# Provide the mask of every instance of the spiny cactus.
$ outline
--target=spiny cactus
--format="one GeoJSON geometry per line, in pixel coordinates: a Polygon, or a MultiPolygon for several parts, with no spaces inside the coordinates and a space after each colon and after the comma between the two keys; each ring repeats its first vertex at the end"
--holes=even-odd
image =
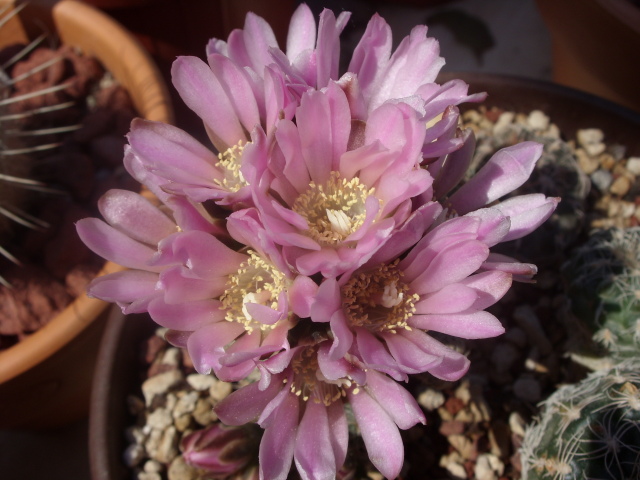
{"type": "MultiPolygon", "coordinates": [[[[8,244],[16,224],[32,229],[46,228],[47,224],[29,213],[30,192],[36,191],[53,193],[58,191],[48,187],[43,183],[33,178],[35,154],[56,148],[62,144],[55,136],[78,128],[74,125],[51,128],[30,128],[32,119],[44,116],[53,111],[60,111],[74,106],[74,102],[46,102],[35,108],[17,110],[14,106],[37,97],[44,97],[68,85],[55,86],[21,95],[14,92],[16,84],[63,60],[62,55],[52,59],[13,78],[9,73],[16,63],[23,59],[44,41],[48,37],[43,34],[28,44],[8,46],[0,52],[0,255],[17,264],[21,262],[11,252],[8,244]]],[[[0,30],[28,4],[24,3],[11,10],[6,6],[0,13],[0,30]]],[[[0,284],[10,286],[6,280],[0,274],[0,284]]]]}
{"type": "Polygon", "coordinates": [[[524,480],[585,480],[590,479],[607,480],[640,479],[640,359],[626,361],[609,370],[596,371],[579,383],[561,387],[544,402],[541,416],[525,433],[520,453],[524,480]]]}
{"type": "Polygon", "coordinates": [[[613,228],[594,232],[583,246],[575,249],[563,269],[568,285],[568,294],[571,301],[573,313],[584,323],[593,335],[593,339],[605,348],[614,359],[634,357],[640,356],[640,226],[626,229],[613,228]]]}

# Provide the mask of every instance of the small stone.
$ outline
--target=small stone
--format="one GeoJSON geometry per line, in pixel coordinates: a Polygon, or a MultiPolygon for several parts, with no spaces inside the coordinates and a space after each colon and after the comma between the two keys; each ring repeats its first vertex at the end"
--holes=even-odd
{"type": "Polygon", "coordinates": [[[492,130],[493,130],[494,135],[498,136],[504,133],[511,125],[513,121],[515,116],[513,112],[503,112],[499,117],[497,121],[494,125],[492,130]]]}
{"type": "Polygon", "coordinates": [[[162,480],[162,476],[159,473],[155,472],[146,472],[142,471],[144,472],[139,472],[137,475],[137,480],[162,480]]]}
{"type": "Polygon", "coordinates": [[[616,165],[616,161],[614,157],[610,154],[608,153],[604,153],[598,157],[601,168],[611,171],[615,166],[616,165]]]}
{"type": "Polygon", "coordinates": [[[162,359],[161,363],[166,365],[177,366],[180,364],[181,357],[181,353],[180,349],[176,348],[168,348],[165,352],[162,359]]]}
{"type": "Polygon", "coordinates": [[[170,410],[163,408],[159,408],[148,414],[146,424],[154,429],[163,430],[173,423],[173,418],[170,410]]]}
{"type": "Polygon", "coordinates": [[[198,477],[198,470],[194,467],[187,464],[182,456],[176,456],[173,460],[169,466],[167,472],[169,480],[192,480],[198,477]]]}
{"type": "Polygon", "coordinates": [[[133,426],[126,429],[125,434],[126,437],[129,442],[134,443],[143,444],[145,440],[146,436],[142,430],[139,426],[133,426]]]}
{"type": "Polygon", "coordinates": [[[620,212],[622,217],[625,218],[630,218],[635,215],[636,207],[635,203],[623,201],[621,202],[620,203],[620,212]]]}
{"type": "Polygon", "coordinates": [[[417,399],[419,405],[429,411],[435,410],[442,406],[445,402],[445,397],[443,393],[439,391],[429,388],[424,391],[420,393],[417,399]]]}
{"type": "Polygon", "coordinates": [[[513,389],[514,393],[518,398],[527,402],[536,403],[541,399],[541,387],[539,381],[532,377],[523,375],[514,382],[513,389]]]}
{"type": "Polygon", "coordinates": [[[509,427],[512,433],[522,438],[525,434],[526,423],[522,416],[517,412],[512,412],[509,417],[509,427]]]}
{"type": "Polygon", "coordinates": [[[440,459],[439,465],[447,470],[451,476],[455,479],[468,479],[465,468],[463,464],[464,460],[458,452],[452,452],[451,454],[442,456],[440,459]]]}
{"type": "Polygon", "coordinates": [[[579,167],[588,175],[596,171],[600,166],[599,160],[588,155],[585,150],[581,149],[577,149],[575,153],[577,158],[579,167]]]}
{"type": "Polygon", "coordinates": [[[527,123],[532,129],[537,130],[546,130],[549,125],[549,117],[539,110],[534,110],[530,112],[530,113],[527,119],[527,123]]]}
{"type": "Polygon", "coordinates": [[[172,369],[149,378],[142,384],[142,390],[145,400],[146,405],[150,405],[155,395],[166,392],[171,388],[183,380],[183,375],[178,369],[172,369]]]}
{"type": "Polygon", "coordinates": [[[590,179],[595,187],[602,192],[604,192],[608,190],[613,180],[613,176],[609,171],[598,169],[590,175],[590,179]]]}
{"type": "Polygon", "coordinates": [[[465,423],[460,421],[443,421],[440,426],[439,430],[440,434],[446,437],[453,435],[460,435],[464,433],[465,429],[465,423]]]}
{"type": "Polygon", "coordinates": [[[478,455],[474,469],[476,480],[497,480],[498,476],[502,475],[504,471],[504,465],[498,457],[489,453],[478,455]]]}
{"type": "Polygon", "coordinates": [[[146,456],[146,452],[144,446],[139,444],[130,444],[125,450],[123,455],[123,459],[125,464],[130,467],[134,467],[138,465],[146,456]]]}
{"type": "Polygon", "coordinates": [[[610,186],[609,191],[613,194],[618,195],[622,197],[628,193],[631,187],[631,180],[625,176],[621,176],[616,178],[610,186]]]}
{"type": "Polygon", "coordinates": [[[229,383],[217,380],[218,381],[209,388],[209,394],[212,400],[217,403],[227,397],[231,393],[232,389],[232,385],[229,383]]]}
{"type": "Polygon", "coordinates": [[[214,411],[210,399],[199,399],[196,404],[194,411],[192,413],[194,420],[199,424],[203,426],[209,425],[213,421],[217,419],[217,417],[214,411]]]}
{"type": "Polygon", "coordinates": [[[640,176],[640,157],[630,157],[629,159],[628,157],[626,164],[626,168],[629,172],[635,176],[640,176]]]}
{"type": "Polygon", "coordinates": [[[603,153],[606,149],[606,145],[603,143],[592,143],[594,144],[590,144],[584,145],[584,148],[588,155],[592,157],[596,157],[603,153]]]}
{"type": "Polygon", "coordinates": [[[157,455],[162,438],[163,434],[163,430],[154,429],[150,429],[148,437],[145,443],[145,446],[148,456],[154,459],[157,459],[157,455]]]}
{"type": "Polygon", "coordinates": [[[174,426],[170,426],[164,431],[158,446],[156,455],[152,457],[160,462],[168,464],[178,455],[178,432],[174,426]]]}
{"type": "Polygon", "coordinates": [[[192,416],[189,414],[185,414],[174,418],[174,425],[179,432],[184,432],[191,426],[192,422],[192,416]]]}
{"type": "Polygon", "coordinates": [[[144,464],[143,469],[144,471],[150,473],[159,473],[161,472],[163,467],[162,466],[158,461],[154,460],[149,460],[144,464]]]}
{"type": "Polygon", "coordinates": [[[185,414],[193,412],[194,409],[199,398],[199,393],[196,391],[191,391],[183,394],[178,400],[173,410],[173,417],[176,418],[185,414]]]}
{"type": "Polygon", "coordinates": [[[604,139],[604,134],[601,129],[591,128],[589,129],[583,129],[577,131],[577,139],[579,144],[584,147],[587,145],[596,144],[602,143],[604,139]]]}
{"type": "Polygon", "coordinates": [[[216,378],[211,375],[206,375],[195,373],[187,376],[186,380],[193,389],[199,391],[204,391],[210,389],[214,384],[218,382],[216,378]]]}

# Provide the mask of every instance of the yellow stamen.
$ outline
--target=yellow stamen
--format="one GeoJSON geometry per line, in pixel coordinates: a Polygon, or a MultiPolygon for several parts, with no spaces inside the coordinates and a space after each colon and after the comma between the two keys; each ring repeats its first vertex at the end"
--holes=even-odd
{"type": "Polygon", "coordinates": [[[241,140],[239,143],[231,147],[218,155],[219,160],[214,166],[224,171],[224,178],[221,180],[215,179],[214,183],[232,192],[237,192],[241,188],[247,185],[247,183],[241,172],[242,158],[242,153],[246,145],[241,140]]]}
{"type": "Polygon", "coordinates": [[[340,177],[339,172],[331,172],[330,178],[326,183],[321,185],[311,182],[309,189],[294,202],[293,210],[302,216],[307,220],[309,228],[306,234],[322,245],[334,245],[338,244],[351,234],[359,229],[365,221],[366,215],[365,203],[367,198],[373,194],[375,189],[364,186],[357,177],[349,180],[340,177]]]}
{"type": "Polygon", "coordinates": [[[272,265],[265,261],[253,251],[248,251],[249,258],[241,264],[237,272],[229,277],[227,284],[227,288],[221,298],[222,307],[227,309],[225,320],[244,324],[246,330],[249,334],[256,328],[263,331],[275,328],[276,324],[266,325],[254,319],[247,309],[247,303],[254,303],[263,305],[277,310],[279,294],[287,289],[290,283],[286,276],[272,265]]]}

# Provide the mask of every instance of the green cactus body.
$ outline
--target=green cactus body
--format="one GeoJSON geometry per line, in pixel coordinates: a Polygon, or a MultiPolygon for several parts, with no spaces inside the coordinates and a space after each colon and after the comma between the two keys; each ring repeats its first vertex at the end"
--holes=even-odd
{"type": "Polygon", "coordinates": [[[582,321],[593,335],[593,339],[605,348],[613,358],[620,359],[636,357],[640,355],[640,226],[626,229],[613,228],[594,232],[583,246],[574,250],[571,257],[562,269],[568,284],[568,294],[571,300],[573,313],[582,321]]]}
{"type": "Polygon", "coordinates": [[[594,372],[578,384],[562,386],[544,402],[541,417],[526,430],[520,453],[524,480],[631,480],[640,478],[640,359],[625,361],[612,369],[594,372]]]}

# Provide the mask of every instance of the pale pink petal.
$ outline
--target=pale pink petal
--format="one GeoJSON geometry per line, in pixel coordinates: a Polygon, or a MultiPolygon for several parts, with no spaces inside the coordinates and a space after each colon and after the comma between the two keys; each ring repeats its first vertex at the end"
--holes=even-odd
{"type": "Polygon", "coordinates": [[[216,148],[223,151],[241,141],[248,141],[233,106],[216,77],[207,64],[196,57],[178,57],[173,63],[171,71],[173,83],[186,105],[202,118],[216,148]]]}
{"type": "Polygon", "coordinates": [[[108,260],[128,268],[153,271],[159,271],[159,268],[148,266],[151,259],[155,253],[155,250],[133,239],[126,234],[112,227],[101,220],[94,218],[87,218],[79,220],[76,224],[76,229],[78,234],[87,247],[100,256],[108,260]]]}
{"type": "Polygon", "coordinates": [[[506,294],[512,283],[512,278],[511,274],[497,270],[493,270],[476,274],[468,277],[460,281],[460,283],[474,289],[477,295],[477,299],[471,307],[477,310],[484,310],[497,302],[506,294]]]}
{"type": "Polygon", "coordinates": [[[353,390],[349,390],[346,395],[353,408],[353,412],[363,438],[369,458],[377,469],[388,479],[394,479],[399,475],[404,459],[404,446],[397,426],[380,405],[364,390],[354,395],[353,390]]]}
{"type": "Polygon", "coordinates": [[[425,351],[418,345],[411,341],[406,334],[411,332],[401,331],[401,334],[397,333],[384,333],[379,335],[384,339],[391,354],[401,369],[406,373],[413,374],[425,372],[431,369],[442,361],[441,357],[429,353],[425,351]]]}
{"type": "Polygon", "coordinates": [[[415,306],[417,314],[438,313],[456,313],[469,309],[476,301],[478,296],[475,289],[458,283],[445,286],[441,289],[431,294],[424,296],[415,306]]]}
{"type": "Polygon", "coordinates": [[[251,383],[233,392],[218,403],[214,408],[215,412],[222,422],[228,425],[238,426],[250,422],[255,421],[263,410],[282,389],[282,383],[277,382],[273,382],[264,390],[260,390],[257,382],[251,383]]]}
{"type": "Polygon", "coordinates": [[[209,324],[222,321],[224,318],[224,312],[220,307],[220,302],[216,300],[204,300],[174,304],[168,304],[162,299],[155,299],[149,305],[149,314],[155,322],[164,327],[177,330],[192,331],[209,324]]]}
{"type": "Polygon", "coordinates": [[[369,393],[383,408],[400,429],[407,429],[419,423],[425,424],[426,420],[424,414],[413,396],[404,388],[395,381],[385,375],[370,369],[367,373],[367,382],[365,388],[369,393]]]}
{"type": "Polygon", "coordinates": [[[292,63],[303,51],[313,49],[316,42],[316,24],[314,16],[311,10],[306,4],[302,3],[297,8],[293,14],[289,25],[286,48],[286,55],[292,63]]]}
{"type": "Polygon", "coordinates": [[[326,406],[321,402],[307,401],[305,405],[305,409],[296,434],[295,444],[294,459],[298,471],[303,480],[334,480],[336,473],[336,462],[331,442],[331,434],[326,406]]]}
{"type": "Polygon", "coordinates": [[[294,394],[288,394],[284,398],[278,408],[274,413],[274,419],[265,430],[260,445],[259,457],[260,473],[261,478],[273,480],[286,480],[290,469],[294,453],[299,411],[299,400],[294,394]]]}
{"type": "Polygon", "coordinates": [[[224,352],[224,347],[235,339],[244,329],[242,325],[231,322],[221,321],[216,323],[206,324],[198,328],[192,333],[187,342],[187,347],[189,354],[198,373],[203,374],[208,374],[220,367],[218,360],[224,352]]]}
{"type": "Polygon", "coordinates": [[[155,294],[155,288],[158,277],[156,273],[138,270],[128,270],[101,276],[95,279],[91,282],[87,289],[89,295],[109,302],[130,303],[135,301],[141,298],[155,294]]]}
{"type": "Polygon", "coordinates": [[[537,161],[541,156],[543,145],[533,142],[523,142],[498,151],[473,177],[451,196],[450,203],[458,214],[464,214],[488,204],[519,187],[529,178],[537,161]]]}
{"type": "Polygon", "coordinates": [[[415,315],[410,318],[410,326],[428,331],[432,330],[462,338],[471,339],[491,338],[502,334],[505,330],[499,320],[493,315],[485,311],[469,311],[468,313],[438,314],[415,315]]]}
{"type": "Polygon", "coordinates": [[[520,238],[530,233],[536,229],[550,217],[555,210],[561,198],[546,197],[542,194],[530,194],[514,197],[506,200],[500,203],[495,206],[502,214],[510,218],[511,226],[509,232],[502,241],[504,242],[520,238]]]}

